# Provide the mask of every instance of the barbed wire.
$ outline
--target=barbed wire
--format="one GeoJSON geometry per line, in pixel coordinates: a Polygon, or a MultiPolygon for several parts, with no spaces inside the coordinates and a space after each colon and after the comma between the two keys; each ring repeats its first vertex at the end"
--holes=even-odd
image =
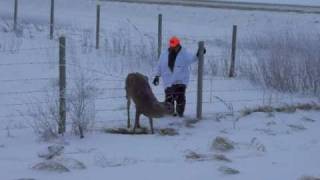
{"type": "Polygon", "coordinates": [[[87,70],[89,72],[97,73],[102,75],[109,76],[114,78],[118,78],[119,81],[124,81],[125,79],[124,77],[119,75],[115,75],[111,73],[109,73],[95,69],[96,68],[89,68],[81,66],[81,65],[69,63],[66,63],[66,65],[71,65],[69,66],[77,67],[81,69],[87,70]]]}
{"type": "Polygon", "coordinates": [[[12,50],[3,50],[5,49],[0,50],[0,53],[10,53],[24,51],[29,51],[42,50],[46,50],[59,49],[59,46],[54,46],[50,47],[42,47],[38,48],[40,47],[36,48],[19,48],[12,50]]]}
{"type": "Polygon", "coordinates": [[[106,100],[115,99],[119,99],[126,98],[126,96],[114,96],[112,97],[106,97],[96,98],[96,100],[106,100]]]}
{"type": "MultiPolygon", "coordinates": [[[[201,92],[206,93],[212,93],[211,95],[213,95],[213,93],[224,93],[239,92],[247,91],[258,92],[265,89],[232,89],[224,90],[220,89],[220,90],[209,89],[205,89],[201,92]]],[[[32,90],[28,91],[10,91],[0,92],[0,95],[15,95],[28,94],[32,94],[47,93],[50,91],[48,90],[32,90]]],[[[4,81],[5,82],[10,82],[29,81],[41,81],[52,80],[56,80],[56,78],[36,78],[34,79],[19,79],[13,80],[15,79],[9,80],[0,80],[0,82],[4,81]]],[[[98,88],[99,91],[112,91],[119,90],[124,91],[125,89],[125,87],[110,87],[106,88],[98,88]]],[[[117,99],[125,97],[126,96],[109,96],[107,97],[97,98],[98,100],[107,99],[117,99]]],[[[192,93],[196,93],[199,92],[195,89],[187,90],[188,95],[189,94],[192,93]]],[[[163,96],[166,94],[162,92],[157,92],[153,94],[157,96],[163,96]]],[[[75,90],[74,88],[70,89],[66,89],[67,91],[71,91],[71,92],[75,90]]],[[[170,93],[173,95],[183,94],[181,92],[179,93],[170,93]]]]}
{"type": "MultiPolygon", "coordinates": [[[[264,101],[267,99],[263,98],[259,98],[257,99],[249,99],[231,100],[223,100],[224,103],[228,103],[245,102],[255,102],[264,101]]],[[[124,107],[117,107],[119,108],[102,109],[98,109],[94,110],[98,113],[101,112],[117,112],[126,111],[126,108],[124,107]]],[[[50,102],[35,102],[37,103],[32,102],[31,103],[9,104],[0,104],[0,106],[4,105],[6,106],[15,105],[13,106],[28,105],[35,105],[46,104],[50,102]]],[[[226,111],[222,111],[212,112],[215,113],[230,113],[231,111],[234,112],[241,112],[245,111],[243,109],[237,110],[231,109],[233,110],[226,111]]],[[[3,115],[5,116],[0,116],[0,118],[12,118],[19,117],[23,117],[26,115],[3,115]]],[[[216,104],[216,101],[204,101],[201,103],[206,104],[216,104]]],[[[198,102],[187,102],[186,105],[194,105],[198,102]]],[[[284,99],[292,99],[290,98],[281,98],[284,99]]],[[[117,97],[110,97],[113,98],[119,98],[117,97]]],[[[211,111],[210,113],[212,113],[211,111]]]]}
{"type": "Polygon", "coordinates": [[[11,118],[24,117],[24,115],[20,115],[14,114],[16,115],[1,115],[0,118],[3,118],[1,119],[6,118],[11,118]]]}
{"type": "Polygon", "coordinates": [[[44,81],[55,80],[58,78],[27,78],[23,79],[0,79],[0,82],[17,82],[24,81],[22,82],[29,81],[44,81]]]}
{"type": "Polygon", "coordinates": [[[30,61],[32,62],[25,62],[19,63],[21,62],[11,63],[2,63],[1,62],[0,67],[3,66],[12,66],[27,65],[56,65],[54,64],[58,65],[58,64],[53,62],[37,61],[32,61],[34,62],[30,61]]]}
{"type": "Polygon", "coordinates": [[[0,104],[0,106],[19,106],[34,105],[47,104],[51,102],[48,101],[46,102],[36,102],[22,103],[12,103],[4,104],[0,104]]]}
{"type": "Polygon", "coordinates": [[[47,93],[50,91],[46,90],[31,90],[29,91],[14,91],[0,92],[0,95],[15,95],[28,94],[32,94],[43,93],[47,93]]]}
{"type": "Polygon", "coordinates": [[[253,88],[251,89],[231,89],[225,90],[221,89],[217,90],[213,89],[212,90],[208,89],[203,90],[203,92],[213,92],[211,93],[218,92],[216,93],[220,92],[219,93],[223,92],[221,93],[226,92],[226,93],[235,92],[239,92],[250,91],[248,92],[252,91],[250,92],[256,91],[254,92],[268,91],[265,89],[257,89],[253,88]]]}

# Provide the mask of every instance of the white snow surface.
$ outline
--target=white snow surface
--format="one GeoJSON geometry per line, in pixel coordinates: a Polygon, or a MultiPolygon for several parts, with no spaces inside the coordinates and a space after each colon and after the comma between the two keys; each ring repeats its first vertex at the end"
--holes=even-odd
{"type": "MultiPolygon", "coordinates": [[[[205,76],[204,91],[203,119],[190,128],[185,126],[186,121],[195,117],[196,83],[194,75],[187,91],[186,117],[181,119],[173,117],[167,117],[153,120],[155,128],[174,127],[180,134],[175,136],[145,135],[112,135],[99,131],[105,127],[124,127],[126,123],[125,101],[123,88],[125,75],[129,72],[138,71],[145,74],[151,79],[153,75],[152,69],[154,61],[143,62],[140,58],[145,56],[134,54],[130,56],[108,51],[113,40],[119,38],[140,50],[149,49],[141,45],[156,39],[158,12],[164,15],[164,41],[174,34],[182,38],[183,45],[195,51],[199,40],[205,40],[207,48],[206,59],[229,58],[229,53],[224,50],[230,46],[232,24],[238,24],[240,41],[258,33],[293,31],[311,33],[320,31],[320,16],[311,14],[305,14],[226,10],[118,3],[102,3],[101,21],[102,43],[109,44],[98,50],[94,50],[95,14],[95,1],[75,0],[56,0],[56,28],[54,41],[48,40],[49,0],[21,0],[19,6],[19,32],[15,34],[12,30],[13,0],[0,0],[0,85],[0,180],[13,180],[21,178],[33,178],[39,180],[125,179],[184,180],[236,179],[243,180],[251,179],[268,180],[298,179],[305,175],[319,177],[320,121],[319,111],[299,111],[292,113],[255,113],[237,120],[241,109],[263,105],[280,105],[284,103],[292,103],[318,101],[316,98],[275,92],[253,84],[242,78],[231,79],[220,77],[205,76]],[[58,72],[58,39],[61,34],[67,37],[67,58],[68,92],[72,92],[72,85],[80,71],[84,72],[87,78],[97,80],[95,84],[102,93],[97,97],[95,104],[97,112],[95,130],[82,139],[67,133],[64,137],[48,142],[39,141],[30,127],[30,120],[26,115],[30,102],[37,103],[46,101],[44,91],[57,82],[58,72]],[[40,172],[30,169],[37,163],[42,161],[37,154],[53,144],[61,144],[65,146],[64,157],[77,159],[85,164],[87,168],[83,170],[73,170],[67,173],[40,172]],[[211,149],[211,144],[217,136],[226,137],[235,142],[235,150],[224,153],[211,149]],[[223,154],[233,161],[229,163],[208,159],[201,161],[188,160],[185,156],[191,151],[211,157],[215,154],[223,154]],[[222,166],[229,166],[241,172],[235,175],[224,175],[218,169],[222,166]],[[262,145],[266,150],[261,150],[262,145]]],[[[161,86],[152,88],[159,99],[163,99],[163,91],[161,86]]],[[[248,55],[239,53],[238,57],[243,61],[250,59],[248,55]]],[[[148,127],[147,118],[142,117],[141,122],[148,127]]],[[[307,4],[316,1],[303,1],[307,4]]],[[[162,48],[166,48],[165,41],[162,48]]]]}

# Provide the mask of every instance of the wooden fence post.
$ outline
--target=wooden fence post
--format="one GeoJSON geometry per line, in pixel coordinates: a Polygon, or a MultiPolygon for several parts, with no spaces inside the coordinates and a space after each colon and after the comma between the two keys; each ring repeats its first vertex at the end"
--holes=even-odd
{"type": "Polygon", "coordinates": [[[14,23],[13,30],[16,31],[17,29],[17,23],[18,9],[18,0],[15,0],[14,3],[14,23]]]}
{"type": "Polygon", "coordinates": [[[54,0],[51,0],[51,6],[50,21],[50,38],[52,41],[53,37],[54,25],[54,0]]]}
{"type": "Polygon", "coordinates": [[[100,4],[99,0],[97,2],[96,18],[96,49],[99,49],[99,42],[100,34],[99,36],[100,32],[100,4]]]}
{"type": "Polygon", "coordinates": [[[202,92],[203,86],[203,75],[204,57],[204,41],[200,41],[199,44],[199,57],[198,68],[197,91],[197,118],[198,120],[202,119],[202,96],[203,90],[202,92]]]}
{"type": "Polygon", "coordinates": [[[66,102],[65,98],[66,90],[66,53],[65,55],[66,49],[66,40],[63,36],[59,38],[59,127],[58,131],[60,135],[61,134],[65,133],[66,125],[66,102]]]}
{"type": "Polygon", "coordinates": [[[231,61],[229,75],[230,78],[235,76],[235,64],[236,48],[237,32],[237,26],[235,25],[233,25],[232,41],[231,59],[231,61]]]}
{"type": "Polygon", "coordinates": [[[159,58],[161,53],[162,47],[162,14],[159,14],[158,17],[158,58],[159,58]]]}

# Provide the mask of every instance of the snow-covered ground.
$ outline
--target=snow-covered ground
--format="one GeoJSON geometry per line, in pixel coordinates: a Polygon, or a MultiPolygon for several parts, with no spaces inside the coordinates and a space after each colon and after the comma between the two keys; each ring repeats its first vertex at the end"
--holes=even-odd
{"type": "MultiPolygon", "coordinates": [[[[12,14],[13,4],[11,0],[0,0],[0,100],[0,170],[0,179],[8,180],[22,178],[74,180],[93,178],[98,179],[189,179],[297,179],[304,175],[320,176],[319,167],[320,158],[316,155],[320,148],[320,141],[318,133],[320,126],[319,111],[298,111],[294,113],[256,113],[236,120],[239,115],[238,111],[246,107],[255,107],[259,105],[277,105],[287,103],[318,101],[314,98],[280,93],[255,86],[246,80],[238,78],[230,80],[223,77],[206,76],[204,83],[204,102],[203,112],[204,120],[190,127],[185,125],[187,120],[195,117],[196,77],[192,77],[187,95],[186,119],[180,119],[171,117],[155,120],[154,124],[156,128],[169,127],[177,129],[179,135],[173,136],[147,135],[116,135],[106,134],[100,131],[94,131],[81,140],[69,134],[62,138],[49,143],[38,142],[29,125],[29,120],[26,116],[28,107],[34,104],[45,103],[46,91],[52,92],[51,86],[56,83],[58,75],[58,36],[63,35],[67,36],[67,48],[68,92],[72,92],[73,85],[80,71],[89,79],[94,79],[95,85],[101,92],[95,102],[97,112],[95,129],[124,126],[126,121],[124,91],[124,77],[130,71],[140,71],[152,78],[152,68],[156,62],[151,55],[140,52],[150,52],[156,39],[158,13],[163,13],[164,37],[163,48],[166,48],[166,39],[175,34],[182,38],[183,45],[195,52],[198,40],[205,40],[207,48],[206,65],[210,67],[210,62],[229,57],[230,37],[233,24],[237,24],[239,29],[239,41],[245,40],[255,34],[271,32],[281,33],[289,31],[311,33],[320,31],[319,16],[310,14],[252,12],[229,10],[217,10],[199,8],[117,3],[102,3],[102,49],[94,50],[95,14],[95,1],[75,0],[56,0],[56,28],[55,41],[48,40],[49,1],[37,0],[19,1],[19,30],[16,34],[12,32],[12,14]],[[34,171],[31,167],[42,160],[37,155],[50,144],[61,144],[65,146],[64,157],[76,159],[84,163],[87,168],[60,174],[34,171]],[[211,148],[211,143],[218,136],[226,137],[235,142],[235,149],[224,154],[233,161],[229,164],[212,159],[212,155],[222,153],[211,148]],[[240,171],[238,175],[225,175],[218,170],[220,166],[229,166],[240,171]],[[192,151],[207,157],[198,161],[185,158],[192,151]],[[124,46],[133,48],[125,51],[124,46]]],[[[163,99],[163,87],[152,87],[158,98],[163,99]]],[[[239,61],[246,61],[251,58],[239,51],[238,56],[239,61]]],[[[147,126],[146,117],[141,120],[147,126]]]]}
{"type": "MultiPolygon", "coordinates": [[[[319,153],[320,144],[318,132],[320,127],[319,112],[298,112],[290,114],[284,113],[276,113],[273,117],[261,112],[239,120],[234,127],[232,118],[225,118],[218,121],[211,117],[198,123],[192,128],[187,128],[181,120],[174,118],[163,119],[155,121],[155,127],[167,126],[178,129],[179,135],[175,136],[145,135],[113,135],[96,132],[81,140],[76,137],[66,137],[63,143],[65,147],[64,157],[76,159],[84,163],[88,169],[80,170],[73,170],[68,173],[54,173],[38,172],[29,168],[43,160],[36,155],[47,148],[48,143],[38,143],[29,131],[14,130],[10,132],[11,136],[7,137],[3,131],[0,137],[0,157],[1,179],[36,178],[34,179],[49,180],[55,179],[64,180],[76,180],[93,178],[98,180],[107,179],[153,179],[157,180],[166,179],[186,179],[190,180],[203,179],[259,179],[263,180],[272,179],[297,179],[305,175],[319,177],[319,153]],[[223,154],[233,162],[223,162],[212,160],[213,154],[221,154],[221,152],[211,149],[212,142],[216,136],[227,137],[236,143],[234,150],[223,154]],[[227,166],[239,170],[241,174],[231,175],[225,175],[217,170],[222,166],[227,166]],[[190,160],[185,157],[192,151],[209,157],[202,160],[190,160]],[[302,126],[306,129],[293,128],[302,126]]],[[[54,143],[61,144],[60,140],[54,143]]]]}

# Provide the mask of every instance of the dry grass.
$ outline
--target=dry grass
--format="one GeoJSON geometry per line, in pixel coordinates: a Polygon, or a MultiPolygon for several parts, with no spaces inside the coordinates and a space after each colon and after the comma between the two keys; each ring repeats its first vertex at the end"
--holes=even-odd
{"type": "Polygon", "coordinates": [[[149,134],[148,129],[146,128],[140,128],[135,130],[137,131],[133,132],[133,129],[123,128],[107,128],[102,130],[106,133],[115,134],[126,134],[130,135],[135,134],[149,134]]]}
{"type": "Polygon", "coordinates": [[[233,168],[227,167],[228,166],[223,166],[218,169],[218,170],[224,174],[229,175],[233,175],[241,173],[240,172],[240,171],[233,168]]]}
{"type": "Polygon", "coordinates": [[[320,180],[320,177],[306,176],[304,176],[299,179],[300,180],[320,180]]]}
{"type": "Polygon", "coordinates": [[[189,151],[191,152],[187,152],[189,153],[185,155],[186,159],[193,160],[199,160],[197,161],[201,160],[200,161],[204,159],[206,159],[206,155],[197,153],[193,151],[189,151]]]}
{"type": "MultiPolygon", "coordinates": [[[[150,134],[148,128],[144,127],[140,128],[137,128],[134,133],[133,130],[134,129],[122,128],[107,128],[103,129],[103,132],[111,134],[124,134],[131,135],[135,134],[137,135],[150,134]]],[[[159,135],[166,136],[174,136],[179,134],[176,129],[170,128],[163,128],[159,129],[155,129],[155,132],[159,134],[159,135]]]]}
{"type": "Polygon", "coordinates": [[[231,160],[224,155],[222,154],[216,154],[212,157],[216,160],[218,161],[231,162],[233,161],[231,160]]]}
{"type": "Polygon", "coordinates": [[[212,144],[212,149],[224,152],[229,151],[234,149],[234,142],[233,142],[230,140],[224,137],[216,137],[212,144]]]}
{"type": "Polygon", "coordinates": [[[298,111],[296,110],[301,110],[308,111],[313,110],[320,111],[320,104],[314,103],[302,103],[298,104],[290,105],[279,106],[281,107],[264,106],[260,106],[256,108],[250,108],[252,109],[247,108],[242,111],[241,114],[243,116],[247,116],[253,113],[259,112],[270,113],[275,112],[279,112],[292,113],[298,111]]]}
{"type": "Polygon", "coordinates": [[[320,96],[320,71],[318,67],[320,66],[320,53],[318,49],[320,48],[319,40],[320,36],[317,32],[295,32],[291,31],[285,32],[273,32],[259,33],[259,35],[253,36],[251,34],[247,41],[242,42],[241,53],[247,54],[246,58],[252,58],[250,61],[244,62],[240,65],[240,74],[247,77],[254,82],[258,83],[266,87],[278,90],[284,92],[296,92],[304,94],[320,96]],[[248,56],[249,53],[252,56],[248,56]]]}
{"type": "Polygon", "coordinates": [[[167,136],[174,136],[180,134],[177,132],[178,131],[172,128],[162,128],[164,129],[159,129],[159,131],[158,131],[160,135],[167,136]]]}

